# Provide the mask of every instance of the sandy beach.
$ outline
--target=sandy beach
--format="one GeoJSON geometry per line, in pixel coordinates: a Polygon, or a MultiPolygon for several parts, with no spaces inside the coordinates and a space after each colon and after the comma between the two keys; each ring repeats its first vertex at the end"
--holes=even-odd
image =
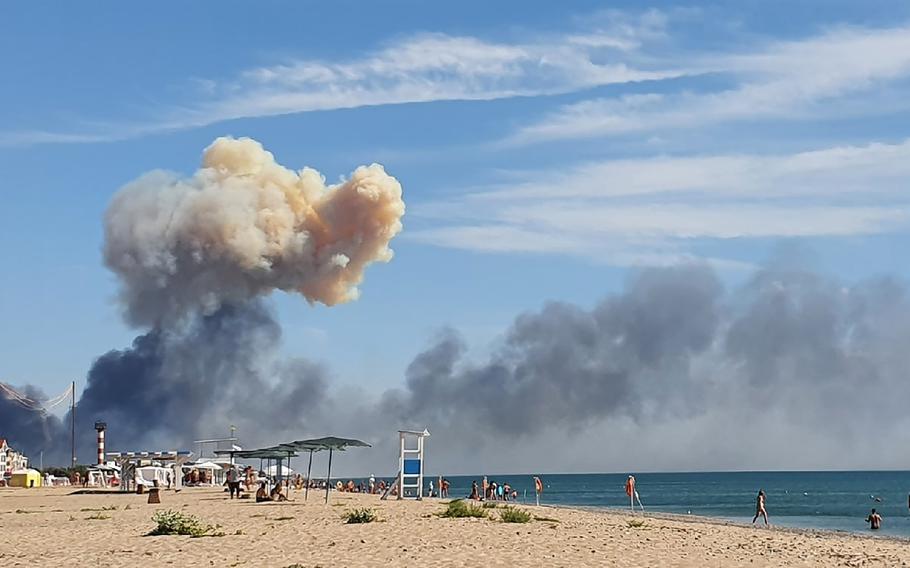
{"type": "Polygon", "coordinates": [[[629,526],[630,514],[549,507],[522,507],[543,519],[524,524],[501,523],[494,509],[488,519],[448,519],[435,515],[445,508],[441,501],[380,501],[377,495],[333,494],[327,507],[318,491],[305,503],[302,493],[293,493],[289,502],[257,504],[248,500],[230,500],[218,489],[188,489],[179,493],[163,492],[161,505],[147,505],[147,495],[123,494],[73,494],[71,489],[0,489],[0,563],[4,566],[267,566],[271,567],[304,566],[663,566],[910,566],[910,543],[897,540],[830,533],[745,527],[697,519],[681,519],[647,516],[642,527],[629,526]],[[174,509],[197,516],[206,523],[219,525],[224,536],[194,538],[183,536],[145,536],[154,526],[151,517],[157,510],[174,509]],[[367,506],[379,513],[379,522],[349,525],[341,519],[345,510],[367,506]]]}

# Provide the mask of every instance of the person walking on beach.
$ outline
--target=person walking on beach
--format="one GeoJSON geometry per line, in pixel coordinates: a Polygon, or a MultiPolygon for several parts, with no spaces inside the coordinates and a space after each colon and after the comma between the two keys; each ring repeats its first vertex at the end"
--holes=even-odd
{"type": "Polygon", "coordinates": [[[234,499],[236,494],[237,498],[241,497],[240,496],[240,490],[239,473],[235,466],[232,465],[228,470],[227,475],[227,481],[230,494],[230,499],[234,499]]]}
{"type": "Polygon", "coordinates": [[[881,524],[883,519],[880,514],[877,513],[876,509],[873,508],[869,516],[867,517],[866,522],[870,523],[870,530],[877,530],[881,528],[881,524]]]}
{"type": "Polygon", "coordinates": [[[479,500],[478,487],[477,481],[473,479],[472,484],[472,491],[471,489],[470,499],[475,500],[479,500]]]}
{"type": "Polygon", "coordinates": [[[765,525],[768,526],[769,524],[768,519],[768,515],[766,511],[765,504],[765,494],[763,490],[760,490],[757,496],[756,505],[756,512],[752,522],[753,526],[759,516],[763,517],[765,525]]]}

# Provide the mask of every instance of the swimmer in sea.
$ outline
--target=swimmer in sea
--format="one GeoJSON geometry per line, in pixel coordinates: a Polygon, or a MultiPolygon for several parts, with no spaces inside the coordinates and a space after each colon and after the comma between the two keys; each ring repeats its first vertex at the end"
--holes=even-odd
{"type": "Polygon", "coordinates": [[[877,530],[881,528],[882,519],[881,515],[877,513],[876,509],[873,508],[869,516],[867,517],[866,522],[870,523],[870,530],[877,530]]]}

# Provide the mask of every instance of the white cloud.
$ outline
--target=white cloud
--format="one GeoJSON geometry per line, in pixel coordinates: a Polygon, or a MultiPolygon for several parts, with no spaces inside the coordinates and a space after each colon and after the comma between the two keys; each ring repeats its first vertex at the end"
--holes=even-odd
{"type": "Polygon", "coordinates": [[[196,127],[233,119],[381,105],[462,100],[489,100],[515,97],[559,94],[604,85],[663,79],[684,75],[685,70],[659,66],[637,55],[642,42],[659,36],[664,24],[658,11],[633,19],[615,17],[608,25],[568,35],[529,34],[534,40],[514,43],[487,41],[476,37],[426,33],[405,38],[372,52],[346,60],[292,59],[281,64],[243,70],[231,78],[216,81],[210,78],[192,79],[199,100],[184,102],[151,121],[103,126],[90,133],[18,132],[0,133],[0,145],[115,140],[157,132],[196,127]]]}
{"type": "Polygon", "coordinates": [[[693,241],[708,239],[811,237],[839,237],[903,231],[910,220],[910,201],[906,194],[910,165],[910,140],[901,143],[838,147],[785,155],[701,156],[620,160],[576,165],[558,173],[531,171],[510,173],[510,183],[448,201],[420,204],[410,209],[413,216],[432,223],[432,228],[410,231],[410,238],[435,245],[488,252],[570,253],[618,264],[664,264],[667,260],[692,255],[693,241]],[[869,205],[872,194],[879,198],[876,205],[869,205]]]}
{"type": "Polygon", "coordinates": [[[636,46],[628,40],[602,33],[581,36],[559,37],[547,42],[515,44],[489,42],[473,37],[458,37],[440,34],[424,34],[387,47],[365,57],[345,62],[302,60],[243,72],[238,80],[225,86],[225,98],[201,106],[198,110],[174,119],[196,123],[214,122],[226,119],[367,106],[448,100],[484,100],[563,93],[600,85],[662,79],[683,74],[681,70],[638,68],[627,53],[636,46]],[[622,53],[611,55],[611,48],[621,48],[622,53]]]}
{"type": "Polygon", "coordinates": [[[553,173],[516,173],[510,185],[476,193],[475,197],[495,200],[525,198],[613,197],[679,193],[712,193],[730,197],[787,197],[808,196],[834,198],[839,196],[862,195],[868,198],[874,195],[901,195],[907,190],[910,177],[910,139],[896,144],[873,143],[862,146],[841,146],[784,155],[761,155],[747,154],[674,157],[660,156],[643,158],[600,161],[577,165],[565,171],[553,173]]]}
{"type": "MultiPolygon", "coordinates": [[[[753,53],[701,57],[689,62],[688,69],[728,75],[735,83],[734,87],[720,91],[667,93],[592,99],[565,106],[540,120],[520,129],[505,141],[516,144],[706,125],[723,121],[826,115],[837,112],[836,103],[853,95],[866,94],[874,87],[910,77],[910,26],[885,29],[840,28],[805,40],[772,43],[753,53]]],[[[881,108],[871,104],[863,110],[867,113],[882,112],[881,108]]]]}

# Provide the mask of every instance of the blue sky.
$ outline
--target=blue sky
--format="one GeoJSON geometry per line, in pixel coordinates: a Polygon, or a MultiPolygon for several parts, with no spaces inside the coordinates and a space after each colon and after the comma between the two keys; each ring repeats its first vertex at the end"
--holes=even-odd
{"type": "Polygon", "coordinates": [[[589,305],[621,286],[631,270],[698,258],[712,262],[732,286],[781,246],[799,245],[820,269],[850,281],[884,273],[907,274],[901,259],[908,242],[907,188],[910,172],[910,5],[900,2],[721,2],[713,3],[412,2],[158,3],[139,6],[113,2],[84,6],[35,2],[0,6],[0,167],[4,205],[0,211],[0,311],[1,379],[14,384],[34,383],[53,394],[73,379],[81,382],[93,359],[107,350],[126,346],[138,332],[123,324],[115,300],[116,282],[101,264],[102,215],[113,192],[145,171],[160,168],[188,174],[197,169],[202,150],[218,135],[252,136],[290,168],[315,167],[333,181],[363,163],[379,162],[402,183],[408,208],[404,231],[393,243],[395,260],[369,269],[360,301],[332,308],[311,307],[298,297],[278,295],[272,299],[284,327],[283,351],[325,362],[338,382],[383,388],[400,381],[405,366],[443,325],[457,328],[481,354],[519,313],[554,299],[589,305]]]}

